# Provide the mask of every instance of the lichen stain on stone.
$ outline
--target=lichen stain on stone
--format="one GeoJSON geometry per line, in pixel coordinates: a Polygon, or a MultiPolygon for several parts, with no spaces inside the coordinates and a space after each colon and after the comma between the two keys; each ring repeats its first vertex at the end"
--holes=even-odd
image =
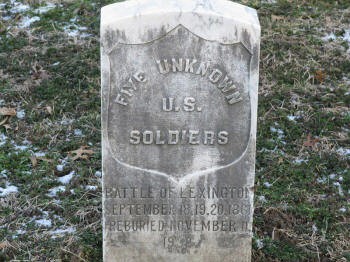
{"type": "Polygon", "coordinates": [[[244,29],[241,31],[241,35],[242,41],[250,51],[252,48],[252,44],[250,43],[252,43],[250,31],[249,33],[248,30],[244,29]]]}
{"type": "Polygon", "coordinates": [[[104,44],[104,48],[108,49],[106,50],[113,48],[117,43],[122,42],[126,42],[127,38],[126,39],[126,34],[124,30],[118,30],[107,29],[103,36],[104,41],[102,41],[102,44],[104,44]]]}
{"type": "Polygon", "coordinates": [[[251,69],[252,71],[257,70],[259,67],[259,56],[258,58],[259,50],[259,45],[254,45],[253,49],[252,51],[254,55],[255,53],[255,56],[253,60],[252,58],[251,69]]]}

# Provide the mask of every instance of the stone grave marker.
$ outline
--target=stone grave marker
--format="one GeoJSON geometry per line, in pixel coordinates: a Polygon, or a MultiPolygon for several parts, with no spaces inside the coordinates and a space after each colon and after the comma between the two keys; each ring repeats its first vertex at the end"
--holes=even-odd
{"type": "Polygon", "coordinates": [[[103,160],[103,234],[104,262],[159,261],[250,261],[253,211],[253,193],[255,170],[255,158],[258,74],[260,42],[260,27],[256,11],[248,7],[225,0],[133,0],[106,6],[101,11],[102,122],[103,160]]]}

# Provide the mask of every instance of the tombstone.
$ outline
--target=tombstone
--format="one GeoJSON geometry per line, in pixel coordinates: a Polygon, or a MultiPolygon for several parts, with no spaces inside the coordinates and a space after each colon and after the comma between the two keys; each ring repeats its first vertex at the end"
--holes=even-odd
{"type": "Polygon", "coordinates": [[[160,261],[250,261],[252,231],[257,109],[257,96],[260,41],[260,27],[256,11],[248,7],[225,0],[133,0],[106,6],[102,9],[101,18],[102,121],[103,161],[103,238],[104,262],[160,261]]]}

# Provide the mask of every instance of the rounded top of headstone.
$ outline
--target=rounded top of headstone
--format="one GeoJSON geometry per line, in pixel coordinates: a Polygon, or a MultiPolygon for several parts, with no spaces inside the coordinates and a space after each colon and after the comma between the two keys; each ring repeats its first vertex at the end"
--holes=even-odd
{"type": "Polygon", "coordinates": [[[247,6],[226,0],[155,0],[151,1],[147,0],[131,0],[123,2],[111,4],[103,7],[101,12],[102,18],[101,25],[115,22],[122,19],[147,15],[151,15],[155,13],[171,13],[175,12],[180,13],[207,13],[212,15],[216,15],[229,18],[235,20],[239,20],[240,23],[249,24],[260,29],[260,25],[256,10],[247,6]]]}
{"type": "Polygon", "coordinates": [[[178,26],[182,25],[196,35],[208,41],[216,41],[223,44],[230,44],[241,42],[250,49],[259,44],[260,40],[260,26],[256,10],[243,5],[224,0],[132,0],[113,4],[103,7],[101,11],[101,32],[105,32],[101,36],[103,48],[109,50],[117,43],[124,44],[142,44],[150,42],[160,38],[171,31],[178,26]]]}

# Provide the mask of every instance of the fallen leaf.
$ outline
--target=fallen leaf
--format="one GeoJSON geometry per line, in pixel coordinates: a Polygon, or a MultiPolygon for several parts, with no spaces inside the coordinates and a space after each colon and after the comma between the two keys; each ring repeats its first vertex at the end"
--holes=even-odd
{"type": "Polygon", "coordinates": [[[38,162],[36,156],[35,157],[34,155],[30,157],[31,163],[32,161],[32,166],[35,167],[36,167],[38,162]]]}
{"type": "Polygon", "coordinates": [[[46,162],[53,163],[53,160],[52,159],[48,159],[43,157],[37,157],[34,155],[30,157],[31,163],[32,161],[32,166],[35,167],[36,167],[40,159],[41,162],[42,161],[46,162]]]}
{"type": "Polygon", "coordinates": [[[47,71],[40,69],[42,70],[40,70],[37,72],[33,73],[32,78],[34,80],[39,80],[41,82],[42,80],[46,80],[49,79],[49,75],[48,75],[47,71]]]}
{"type": "Polygon", "coordinates": [[[16,114],[16,110],[13,108],[7,108],[3,107],[5,108],[0,108],[0,115],[7,116],[15,116],[16,114]]]}
{"type": "Polygon", "coordinates": [[[9,246],[8,242],[6,241],[2,242],[0,242],[0,249],[3,249],[9,246]]]}
{"type": "Polygon", "coordinates": [[[4,118],[2,119],[0,119],[0,126],[5,126],[5,127],[7,130],[9,126],[7,125],[6,124],[11,117],[16,115],[16,110],[13,108],[7,108],[3,107],[5,108],[0,108],[0,115],[4,116],[4,118]]]}
{"type": "Polygon", "coordinates": [[[49,114],[52,115],[53,111],[52,107],[51,106],[47,106],[46,109],[49,114]]]}
{"type": "Polygon", "coordinates": [[[52,163],[55,162],[51,159],[48,159],[43,157],[37,157],[37,160],[40,160],[46,162],[52,163]]]}
{"type": "Polygon", "coordinates": [[[325,72],[321,70],[317,70],[315,73],[315,76],[314,76],[316,80],[320,83],[323,83],[324,82],[326,77],[326,73],[325,72]]]}
{"type": "MultiPolygon", "coordinates": [[[[1,124],[0,122],[0,126],[4,126],[6,130],[7,132],[7,130],[12,129],[10,125],[5,123],[6,124],[1,124]]],[[[9,118],[8,117],[8,119],[9,119],[9,118]]]]}
{"type": "Polygon", "coordinates": [[[307,147],[314,147],[320,140],[317,138],[312,138],[310,133],[309,135],[308,133],[306,141],[303,142],[303,145],[307,147]]]}
{"type": "Polygon", "coordinates": [[[271,18],[272,21],[274,22],[282,20],[284,20],[284,17],[282,16],[272,15],[271,18]]]}
{"type": "Polygon", "coordinates": [[[33,80],[37,80],[42,81],[40,80],[45,80],[49,79],[49,75],[46,70],[44,70],[42,66],[37,63],[39,62],[34,62],[32,65],[33,75],[32,73],[32,78],[33,80]]]}
{"type": "Polygon", "coordinates": [[[93,152],[95,151],[87,149],[90,147],[86,146],[81,146],[79,149],[72,151],[69,152],[73,161],[80,159],[84,159],[85,160],[89,159],[89,157],[95,153],[93,152]]]}

